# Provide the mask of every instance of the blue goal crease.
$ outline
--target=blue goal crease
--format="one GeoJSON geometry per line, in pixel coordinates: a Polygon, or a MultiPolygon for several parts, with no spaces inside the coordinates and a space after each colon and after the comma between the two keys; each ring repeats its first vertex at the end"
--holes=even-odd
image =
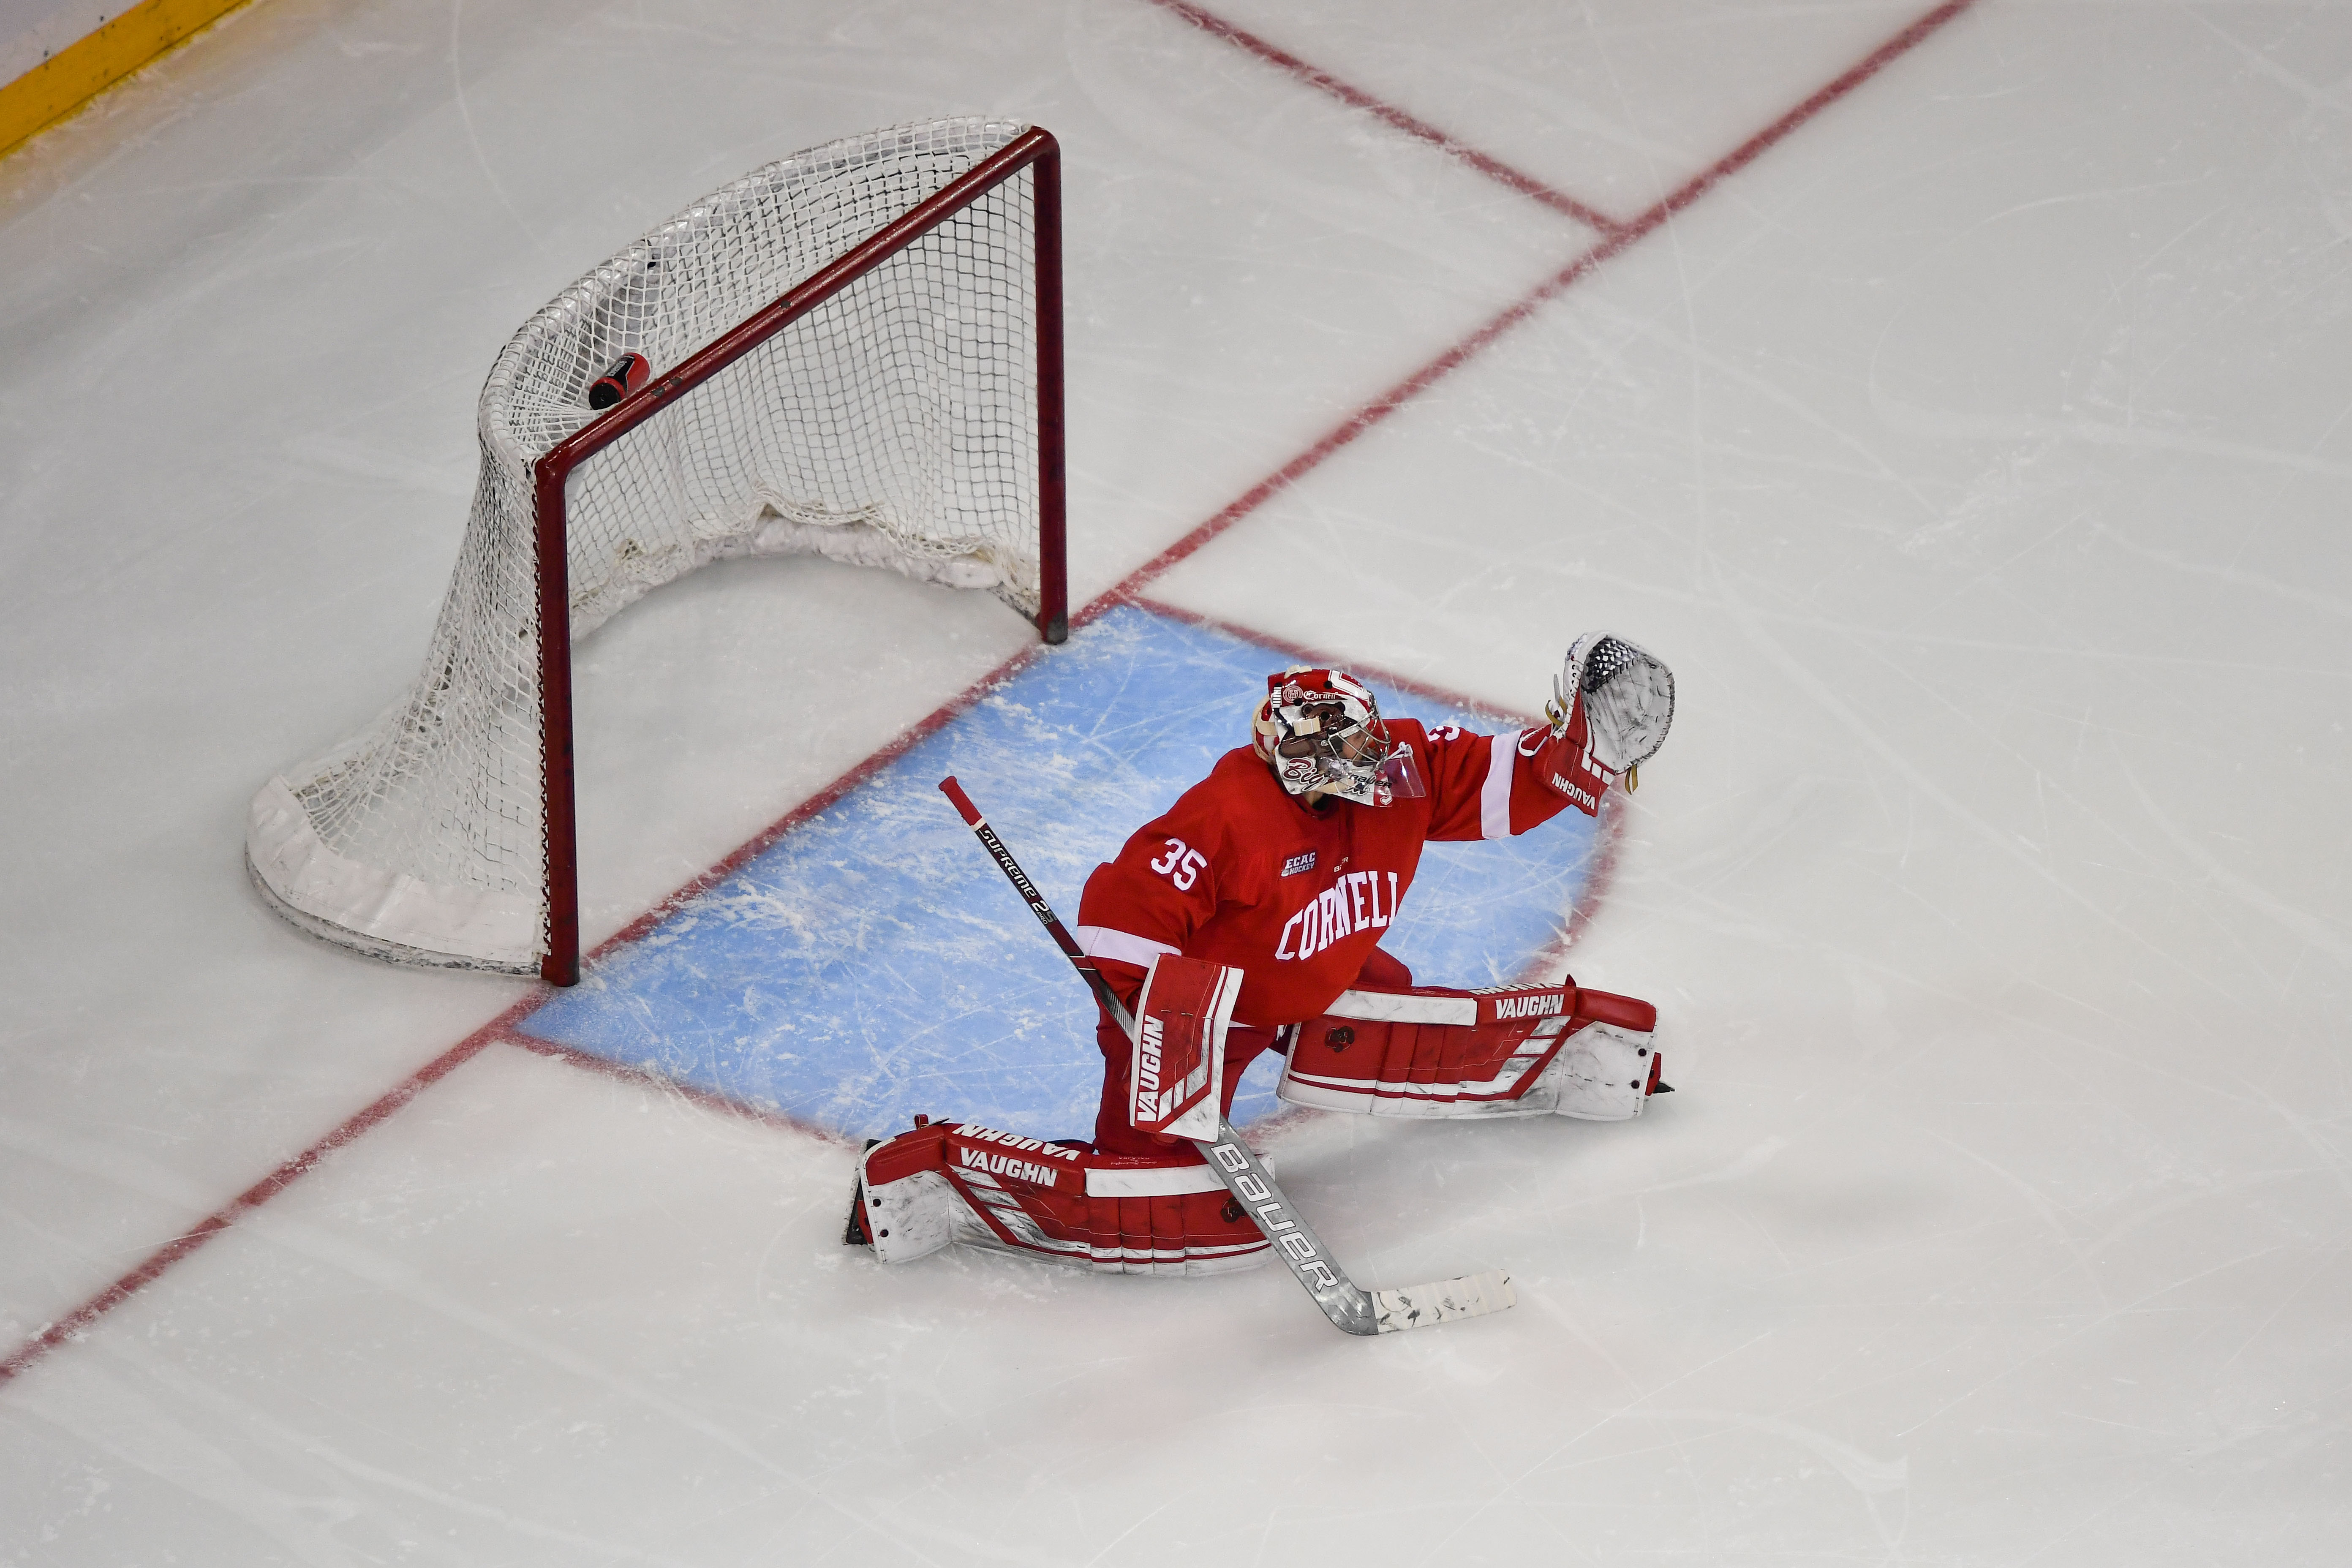
{"type": "MultiPolygon", "coordinates": [[[[935,785],[955,773],[1066,922],[1074,923],[1085,877],[1246,736],[1247,712],[1290,656],[1240,635],[1124,605],[1087,626],[642,936],[610,952],[575,987],[546,1002],[518,1026],[533,1037],[859,1139],[905,1130],[917,1111],[1039,1137],[1090,1137],[1102,1073],[1090,995],[935,785]]],[[[1525,836],[1496,843],[1429,846],[1412,890],[1383,944],[1428,984],[1487,984],[1509,980],[1562,932],[1595,863],[1594,823],[1573,811],[1525,836]]],[[[1384,711],[1491,731],[1492,718],[1372,682],[1384,711]]],[[[1279,1058],[1269,1053],[1245,1077],[1233,1111],[1238,1126],[1272,1112],[1279,1058]]]]}

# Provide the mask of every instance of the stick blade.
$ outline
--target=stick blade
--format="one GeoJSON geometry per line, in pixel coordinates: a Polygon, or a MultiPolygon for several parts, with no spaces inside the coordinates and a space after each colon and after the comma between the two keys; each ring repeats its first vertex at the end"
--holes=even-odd
{"type": "Polygon", "coordinates": [[[1508,1276],[1499,1270],[1488,1270],[1469,1276],[1396,1289],[1370,1291],[1378,1333],[1394,1332],[1498,1312],[1516,1305],[1516,1294],[1508,1276]]]}

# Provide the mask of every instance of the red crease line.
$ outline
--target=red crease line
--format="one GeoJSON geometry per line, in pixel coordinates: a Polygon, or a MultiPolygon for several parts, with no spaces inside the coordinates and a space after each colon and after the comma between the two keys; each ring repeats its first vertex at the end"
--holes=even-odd
{"type": "Polygon", "coordinates": [[[1158,616],[1274,648],[1297,661],[1318,668],[1343,667],[1350,672],[1386,684],[1408,694],[1487,718],[1501,723],[1529,727],[1546,721],[1354,658],[1342,659],[1326,650],[1297,643],[1211,616],[1139,595],[1124,601],[1158,616]]]}
{"type": "Polygon", "coordinates": [[[856,1150],[857,1142],[841,1133],[780,1110],[765,1108],[655,1072],[628,1066],[563,1043],[509,1030],[501,1035],[503,1043],[596,1075],[675,1095],[707,1109],[740,1119],[803,1134],[856,1150]]]}

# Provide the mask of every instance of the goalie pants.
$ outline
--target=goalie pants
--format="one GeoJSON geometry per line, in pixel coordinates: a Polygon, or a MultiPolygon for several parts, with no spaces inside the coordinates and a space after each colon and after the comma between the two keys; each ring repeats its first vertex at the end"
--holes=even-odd
{"type": "MultiPolygon", "coordinates": [[[[1098,1016],[1097,1044],[1105,1058],[1105,1071],[1094,1138],[1094,1149],[1106,1154],[1171,1157],[1198,1159],[1188,1145],[1171,1146],[1136,1130],[1129,1122],[1128,1103],[1133,1042],[1107,1012],[1098,1016]]],[[[1276,1044],[1281,1029],[1237,1024],[1231,1026],[1225,1037],[1224,1069],[1220,1089],[1220,1115],[1229,1115],[1239,1081],[1252,1062],[1276,1044]]],[[[1412,985],[1409,966],[1376,948],[1363,965],[1355,983],[1360,988],[1399,989],[1412,985]]]]}

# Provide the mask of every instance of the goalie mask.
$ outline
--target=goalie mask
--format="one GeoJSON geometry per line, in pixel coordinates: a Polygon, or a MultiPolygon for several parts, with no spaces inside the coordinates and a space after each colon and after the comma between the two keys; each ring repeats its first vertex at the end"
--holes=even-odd
{"type": "Polygon", "coordinates": [[[1268,695],[1253,715],[1253,744],[1292,795],[1328,795],[1365,805],[1385,806],[1401,798],[1419,798],[1426,793],[1410,745],[1393,742],[1370,689],[1343,671],[1295,666],[1267,679],[1268,695]]]}

